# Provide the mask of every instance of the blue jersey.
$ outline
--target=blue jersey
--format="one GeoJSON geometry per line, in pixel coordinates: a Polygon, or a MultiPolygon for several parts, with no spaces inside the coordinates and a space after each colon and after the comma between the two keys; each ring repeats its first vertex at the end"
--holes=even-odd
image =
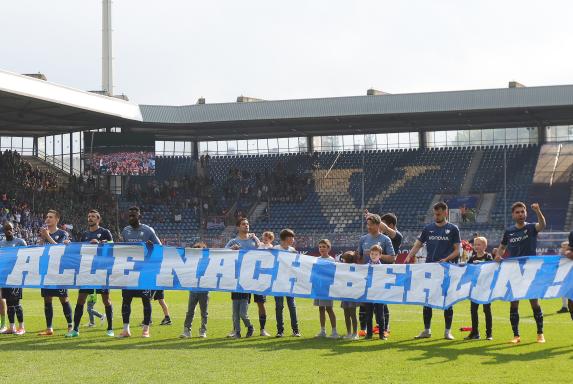
{"type": "Polygon", "coordinates": [[[509,252],[509,257],[533,256],[536,255],[537,241],[537,236],[538,232],[536,228],[536,223],[525,223],[524,227],[519,229],[514,225],[505,230],[501,243],[504,246],[506,246],[509,252]]]}
{"type": "Polygon", "coordinates": [[[251,238],[243,240],[237,237],[230,240],[228,242],[225,246],[225,248],[231,248],[235,245],[238,245],[240,249],[257,249],[257,242],[253,239],[251,238]]]}
{"type": "Polygon", "coordinates": [[[95,231],[92,231],[88,230],[83,233],[80,239],[80,242],[90,242],[90,241],[95,239],[99,241],[104,241],[113,242],[113,238],[111,232],[107,229],[100,227],[95,231]]]}
{"type": "Polygon", "coordinates": [[[157,236],[153,228],[144,224],[140,224],[138,228],[134,228],[130,225],[126,226],[122,231],[121,236],[124,242],[146,242],[149,240],[154,244],[161,244],[161,242],[157,236]]]}
{"type": "Polygon", "coordinates": [[[59,229],[54,232],[55,233],[50,233],[50,237],[57,243],[60,244],[69,239],[68,233],[66,231],[59,229]]]}
{"type": "Polygon", "coordinates": [[[364,264],[371,262],[369,256],[371,247],[375,245],[379,245],[382,249],[384,255],[395,255],[394,249],[391,241],[389,237],[381,233],[375,236],[367,234],[361,237],[359,242],[358,251],[361,258],[361,263],[364,264]]]}
{"type": "Polygon", "coordinates": [[[0,241],[0,248],[8,247],[12,247],[27,246],[26,242],[23,239],[14,237],[12,240],[7,240],[5,239],[0,241]]]}
{"type": "MultiPolygon", "coordinates": [[[[417,240],[426,245],[427,252],[426,263],[436,262],[450,255],[454,250],[454,244],[460,244],[460,234],[457,226],[448,222],[443,226],[439,226],[435,223],[428,224],[424,228],[417,240]]],[[[451,260],[451,262],[455,262],[455,260],[451,260]]]]}

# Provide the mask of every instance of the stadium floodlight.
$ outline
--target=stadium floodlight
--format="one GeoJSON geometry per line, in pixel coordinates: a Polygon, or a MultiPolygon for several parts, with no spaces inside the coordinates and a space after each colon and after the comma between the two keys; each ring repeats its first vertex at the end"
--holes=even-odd
{"type": "Polygon", "coordinates": [[[111,0],[103,0],[102,3],[102,90],[109,95],[113,95],[113,79],[112,56],[112,40],[111,17],[111,10],[112,4],[111,0]]]}

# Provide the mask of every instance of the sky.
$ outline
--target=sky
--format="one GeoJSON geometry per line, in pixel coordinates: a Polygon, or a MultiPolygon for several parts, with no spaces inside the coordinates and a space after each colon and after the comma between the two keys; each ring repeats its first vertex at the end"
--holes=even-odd
{"type": "MultiPolygon", "coordinates": [[[[406,1],[364,0],[207,0],[115,0],[113,6],[114,94],[125,94],[137,104],[193,105],[199,97],[205,97],[207,103],[234,102],[239,94],[269,100],[364,95],[369,87],[392,93],[403,93],[507,87],[509,81],[516,80],[528,86],[573,84],[573,24],[570,19],[573,14],[573,1],[410,0],[406,1]]],[[[44,73],[49,81],[84,90],[101,90],[101,0],[4,0],[0,6],[0,69],[18,73],[44,73]]]]}

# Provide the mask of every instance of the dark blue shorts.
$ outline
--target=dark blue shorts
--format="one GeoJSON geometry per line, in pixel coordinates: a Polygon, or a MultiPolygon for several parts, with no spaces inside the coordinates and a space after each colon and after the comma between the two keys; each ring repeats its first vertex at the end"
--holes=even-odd
{"type": "Polygon", "coordinates": [[[125,298],[137,298],[135,297],[146,298],[151,299],[153,296],[153,292],[155,291],[149,290],[122,290],[122,297],[125,298]]]}
{"type": "Polygon", "coordinates": [[[1,291],[1,295],[3,299],[10,300],[17,300],[22,299],[22,289],[20,288],[2,288],[1,291]]]}
{"type": "Polygon", "coordinates": [[[254,302],[257,303],[266,303],[266,296],[264,295],[260,295],[254,294],[254,302]]]}
{"type": "MultiPolygon", "coordinates": [[[[95,293],[98,294],[110,294],[109,289],[95,289],[95,293]]],[[[92,294],[94,293],[94,289],[79,289],[79,293],[92,294]]]]}
{"type": "Polygon", "coordinates": [[[42,288],[41,291],[41,296],[44,297],[68,297],[68,290],[66,289],[46,289],[42,288]]]}

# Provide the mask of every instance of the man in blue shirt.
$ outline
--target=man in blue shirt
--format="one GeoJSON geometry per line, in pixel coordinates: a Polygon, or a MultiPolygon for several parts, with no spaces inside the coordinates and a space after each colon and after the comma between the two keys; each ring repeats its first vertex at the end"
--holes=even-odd
{"type": "MultiPolygon", "coordinates": [[[[142,301],[144,318],[143,321],[143,328],[142,337],[150,337],[149,327],[152,313],[151,299],[153,295],[153,291],[149,290],[128,290],[124,289],[122,292],[122,307],[123,329],[122,333],[117,337],[122,338],[131,337],[130,328],[131,302],[134,297],[140,297],[142,301]]],[[[128,219],[129,225],[122,230],[121,235],[124,242],[131,242],[135,243],[144,242],[148,246],[161,243],[154,230],[154,229],[140,222],[141,216],[141,210],[136,206],[129,208],[128,219]]]]}
{"type": "MultiPolygon", "coordinates": [[[[532,256],[536,255],[537,241],[537,234],[546,228],[546,221],[540,209],[539,204],[535,203],[531,205],[532,210],[536,213],[539,223],[526,223],[527,211],[526,205],[522,202],[517,202],[512,205],[512,218],[515,224],[505,230],[501,243],[496,254],[495,260],[500,262],[507,249],[510,257],[532,256]]],[[[515,344],[520,343],[519,324],[519,301],[513,301],[510,305],[510,320],[514,336],[510,343],[515,344]]],[[[537,327],[537,343],[545,343],[543,331],[543,314],[537,298],[530,301],[537,327]]]]}
{"type": "MultiPolygon", "coordinates": [[[[383,253],[380,259],[380,263],[386,263],[391,264],[395,262],[395,253],[390,238],[380,232],[381,220],[380,215],[374,214],[366,213],[366,220],[368,233],[360,238],[357,252],[359,264],[367,264],[370,260],[370,250],[375,244],[382,248],[383,253]]],[[[359,309],[360,332],[359,333],[360,336],[366,336],[366,330],[367,326],[366,317],[366,305],[361,305],[359,309]]],[[[379,325],[382,324],[384,319],[377,316],[376,320],[379,325]]],[[[383,326],[381,331],[384,331],[385,326],[383,326]]]]}
{"type": "MultiPolygon", "coordinates": [[[[63,312],[68,324],[68,333],[72,330],[73,326],[72,321],[72,310],[69,301],[67,289],[47,289],[41,288],[41,294],[44,299],[44,309],[47,327],[45,331],[39,333],[38,336],[53,336],[53,330],[52,324],[53,316],[53,312],[52,297],[58,297],[62,306],[63,312]]],[[[40,244],[70,244],[68,233],[58,228],[60,217],[59,212],[55,210],[49,210],[46,215],[45,221],[45,225],[40,231],[40,244]]]]}
{"type": "MultiPolygon", "coordinates": [[[[23,313],[20,301],[22,298],[22,289],[18,288],[2,288],[0,291],[0,333],[5,334],[10,334],[23,335],[25,332],[24,326],[23,313]],[[7,329],[5,325],[5,321],[6,307],[10,325],[7,329]],[[14,320],[16,314],[19,323],[19,327],[16,331],[14,320]]],[[[22,239],[14,236],[14,225],[10,222],[6,222],[3,227],[5,238],[4,240],[0,241],[0,248],[26,246],[26,242],[22,239]]]]}
{"type": "MultiPolygon", "coordinates": [[[[101,215],[97,210],[93,209],[88,212],[87,220],[88,222],[88,230],[81,235],[80,242],[85,242],[93,244],[103,244],[109,242],[113,242],[113,238],[111,233],[108,229],[100,227],[101,215]]],[[[80,289],[79,291],[74,313],[74,329],[65,336],[68,337],[79,337],[79,327],[84,310],[84,306],[88,295],[93,294],[94,289],[80,289]]],[[[113,311],[108,289],[97,289],[95,294],[101,294],[105,309],[107,322],[107,336],[114,337],[113,324],[113,311]]]]}
{"type": "MultiPolygon", "coordinates": [[[[448,207],[446,203],[442,202],[438,202],[433,207],[434,219],[434,223],[426,225],[406,258],[405,263],[409,263],[411,260],[425,244],[427,251],[426,263],[445,262],[454,262],[459,258],[460,252],[460,234],[457,226],[448,222],[448,207]]],[[[424,306],[423,313],[424,323],[425,329],[415,338],[427,338],[431,337],[431,321],[433,312],[431,307],[424,306]]],[[[444,310],[445,326],[444,338],[448,340],[453,340],[454,338],[451,332],[451,327],[453,319],[453,306],[444,310]]]]}

